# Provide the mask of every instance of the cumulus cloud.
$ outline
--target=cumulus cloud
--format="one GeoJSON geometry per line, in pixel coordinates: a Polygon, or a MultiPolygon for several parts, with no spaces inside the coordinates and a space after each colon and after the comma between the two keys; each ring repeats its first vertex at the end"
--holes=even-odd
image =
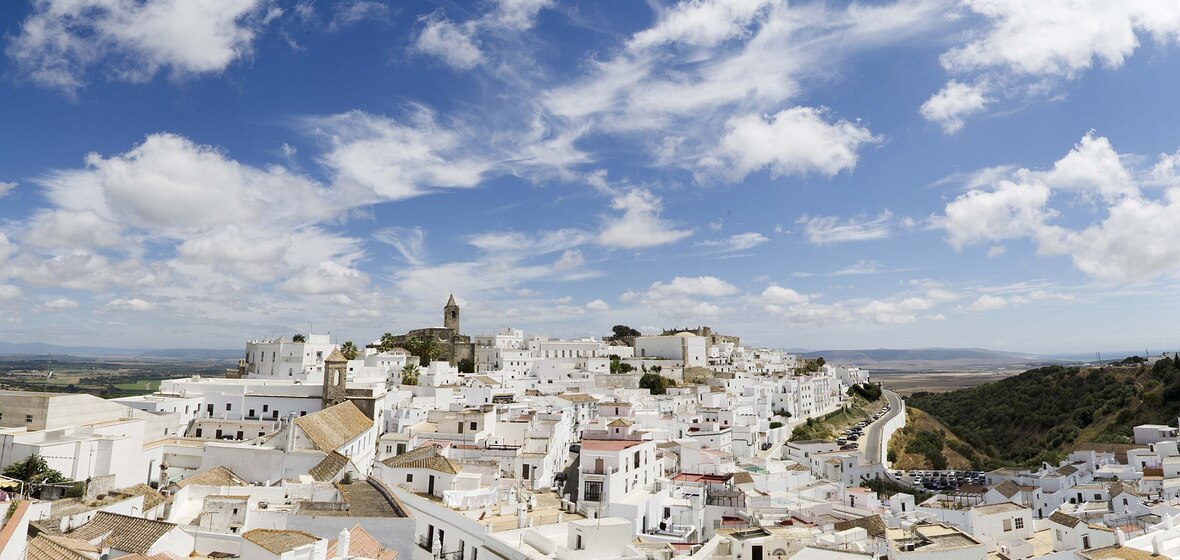
{"type": "MultiPolygon", "coordinates": [[[[995,185],[974,187],[945,206],[943,215],[934,217],[932,223],[946,231],[948,241],[956,250],[975,244],[1027,238],[1033,241],[1040,255],[1069,255],[1077,269],[1094,278],[1117,282],[1137,282],[1165,275],[1180,275],[1180,248],[1169,242],[1180,236],[1180,188],[1160,179],[1160,168],[1168,166],[1170,155],[1165,153],[1154,165],[1143,168],[1127,167],[1143,158],[1118,154],[1106,138],[1088,134],[1050,169],[1042,171],[1023,169],[1008,172],[1007,178],[997,178],[995,185]],[[1053,222],[1059,217],[1065,222],[1076,224],[1078,218],[1051,206],[1054,194],[1072,196],[1105,209],[1105,218],[1081,227],[1067,227],[1053,222]],[[1162,188],[1162,194],[1154,198],[1146,194],[1148,187],[1162,188]]],[[[994,247],[988,253],[993,256],[1003,253],[994,247]]]]}
{"type": "Polygon", "coordinates": [[[304,120],[306,125],[327,140],[330,148],[318,160],[331,170],[337,187],[368,196],[368,200],[400,200],[424,194],[436,189],[470,188],[478,185],[493,166],[492,162],[472,153],[470,135],[464,130],[442,124],[433,112],[422,106],[413,106],[405,119],[399,120],[358,111],[304,120]]]}
{"type": "Polygon", "coordinates": [[[1180,37],[1180,4],[1150,0],[1128,0],[1117,2],[1097,0],[1046,0],[1034,2],[1019,0],[968,0],[961,3],[983,22],[982,29],[966,34],[968,41],[945,52],[939,59],[950,74],[974,77],[977,85],[968,87],[953,79],[923,106],[922,114],[952,133],[961,128],[963,118],[983,110],[993,97],[1023,98],[1040,96],[1053,90],[1053,81],[1074,79],[1097,64],[1113,69],[1120,67],[1141,44],[1141,38],[1149,37],[1161,44],[1176,42],[1180,37]]]}
{"type": "Polygon", "coordinates": [[[794,107],[780,112],[768,119],[758,115],[748,115],[731,119],[728,123],[718,149],[711,155],[702,160],[702,168],[711,173],[722,174],[735,181],[740,180],[750,173],[765,169],[773,176],[819,174],[830,176],[855,167],[861,145],[879,141],[868,129],[844,120],[829,123],[821,110],[807,107],[794,107]]]}
{"type": "Polygon", "coordinates": [[[969,85],[952,80],[945,87],[924,103],[919,109],[923,117],[940,125],[947,134],[954,134],[963,127],[965,118],[982,111],[989,101],[985,95],[985,86],[981,84],[969,85]]]}
{"type": "Polygon", "coordinates": [[[10,194],[16,187],[19,184],[15,182],[6,182],[0,181],[0,199],[10,194]]]}
{"type": "Polygon", "coordinates": [[[857,312],[864,316],[869,318],[876,323],[886,325],[899,325],[912,323],[916,321],[915,312],[930,310],[935,306],[935,302],[927,298],[911,297],[897,301],[888,301],[874,300],[859,308],[857,312]]]}
{"type": "Polygon", "coordinates": [[[813,216],[803,215],[795,223],[804,225],[804,231],[810,243],[820,245],[846,242],[875,240],[887,238],[891,235],[893,223],[893,214],[886,210],[876,218],[869,220],[858,218],[850,218],[843,220],[834,216],[813,216]]]}
{"type": "Polygon", "coordinates": [[[699,318],[714,318],[720,316],[724,309],[718,301],[739,294],[738,288],[728,282],[713,276],[701,276],[699,277],[676,277],[667,282],[654,282],[643,292],[628,291],[620,296],[620,301],[636,304],[646,309],[651,309],[661,316],[669,319],[688,320],[699,318]]]}
{"type": "Polygon", "coordinates": [[[419,52],[437,57],[450,66],[459,70],[468,70],[480,64],[485,57],[475,42],[473,27],[457,24],[438,14],[434,14],[424,19],[424,26],[415,43],[415,47],[419,52]]]}
{"type": "Polygon", "coordinates": [[[218,73],[239,59],[249,56],[256,37],[265,24],[282,12],[267,0],[165,0],[154,2],[113,2],[105,0],[35,0],[32,12],[21,24],[18,33],[12,37],[6,52],[21,72],[36,84],[72,94],[86,85],[88,72],[95,67],[103,67],[109,77],[129,82],[145,82],[164,70],[176,78],[218,73]]]}
{"type": "Polygon", "coordinates": [[[771,305],[795,305],[808,302],[811,298],[792,289],[776,285],[769,285],[761,294],[761,301],[766,304],[771,305]]]}
{"type": "Polygon", "coordinates": [[[605,301],[600,299],[596,299],[587,303],[585,306],[586,310],[592,312],[604,312],[610,310],[610,305],[605,301]]]}
{"type": "Polygon", "coordinates": [[[623,212],[621,216],[607,217],[598,236],[598,242],[602,245],[632,249],[649,247],[673,243],[691,235],[691,230],[679,229],[661,217],[662,206],[661,199],[647,190],[635,188],[615,196],[612,201],[612,208],[623,212]]]}

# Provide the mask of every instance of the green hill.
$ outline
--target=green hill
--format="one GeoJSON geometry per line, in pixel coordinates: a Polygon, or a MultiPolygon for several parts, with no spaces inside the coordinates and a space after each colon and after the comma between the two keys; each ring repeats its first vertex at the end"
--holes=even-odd
{"type": "Polygon", "coordinates": [[[957,436],[978,451],[1006,464],[1029,464],[1062,458],[1078,442],[1129,443],[1133,426],[1146,423],[1171,423],[1180,415],[1180,371],[1170,359],[1161,360],[1152,367],[1141,366],[1138,359],[1128,359],[1121,363],[1100,368],[1071,368],[1053,366],[1036,369],[992,383],[946,393],[916,393],[907,399],[908,403],[934,416],[957,436]]]}

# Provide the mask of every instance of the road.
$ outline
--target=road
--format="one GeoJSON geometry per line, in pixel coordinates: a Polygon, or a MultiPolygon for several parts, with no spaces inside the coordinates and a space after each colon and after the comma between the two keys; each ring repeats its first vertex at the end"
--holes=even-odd
{"type": "Polygon", "coordinates": [[[877,463],[881,461],[881,445],[887,445],[889,442],[882,442],[881,438],[884,427],[887,422],[901,412],[901,399],[897,394],[887,390],[883,390],[883,394],[888,401],[891,407],[890,411],[878,420],[869,425],[866,429],[863,444],[860,448],[869,463],[877,463]]]}

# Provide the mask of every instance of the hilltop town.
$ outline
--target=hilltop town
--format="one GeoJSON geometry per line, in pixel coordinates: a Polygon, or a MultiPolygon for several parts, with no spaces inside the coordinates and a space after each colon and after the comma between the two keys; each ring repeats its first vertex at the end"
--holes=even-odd
{"type": "Polygon", "coordinates": [[[154,394],[105,400],[88,394],[0,391],[0,489],[6,502],[0,559],[75,560],[218,558],[253,560],[547,560],[1028,559],[1148,558],[1180,555],[1180,430],[1164,425],[1135,426],[1132,444],[1073,451],[1063,462],[985,472],[894,470],[887,443],[907,422],[905,401],[873,381],[869,371],[742,345],[740,337],[703,327],[672,328],[650,337],[621,325],[605,338],[555,339],[505,327],[492,334],[463,334],[460,307],[453,297],[444,305],[442,326],[384,335],[363,346],[314,333],[246,342],[244,357],[222,377],[194,376],[163,381],[154,394]]]}

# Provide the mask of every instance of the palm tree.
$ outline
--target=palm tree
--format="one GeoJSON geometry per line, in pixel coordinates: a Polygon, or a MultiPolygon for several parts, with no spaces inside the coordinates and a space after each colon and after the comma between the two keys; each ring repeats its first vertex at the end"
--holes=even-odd
{"type": "Polygon", "coordinates": [[[417,385],[419,381],[419,377],[420,371],[418,366],[411,363],[403,367],[401,374],[401,383],[404,385],[417,385]]]}
{"type": "Polygon", "coordinates": [[[423,366],[429,365],[431,361],[436,360],[442,355],[443,349],[438,340],[433,337],[423,335],[415,339],[414,350],[411,350],[412,355],[418,356],[423,366]]]}
{"type": "Polygon", "coordinates": [[[292,338],[292,342],[297,343],[305,343],[306,339],[305,335],[297,333],[298,334],[293,335],[292,338]]]}
{"type": "Polygon", "coordinates": [[[388,331],[381,336],[378,346],[378,350],[381,352],[387,352],[396,347],[396,340],[393,334],[388,331]]]}
{"type": "Polygon", "coordinates": [[[351,340],[343,343],[340,349],[342,354],[347,360],[351,360],[356,359],[359,353],[358,347],[351,340]]]}

